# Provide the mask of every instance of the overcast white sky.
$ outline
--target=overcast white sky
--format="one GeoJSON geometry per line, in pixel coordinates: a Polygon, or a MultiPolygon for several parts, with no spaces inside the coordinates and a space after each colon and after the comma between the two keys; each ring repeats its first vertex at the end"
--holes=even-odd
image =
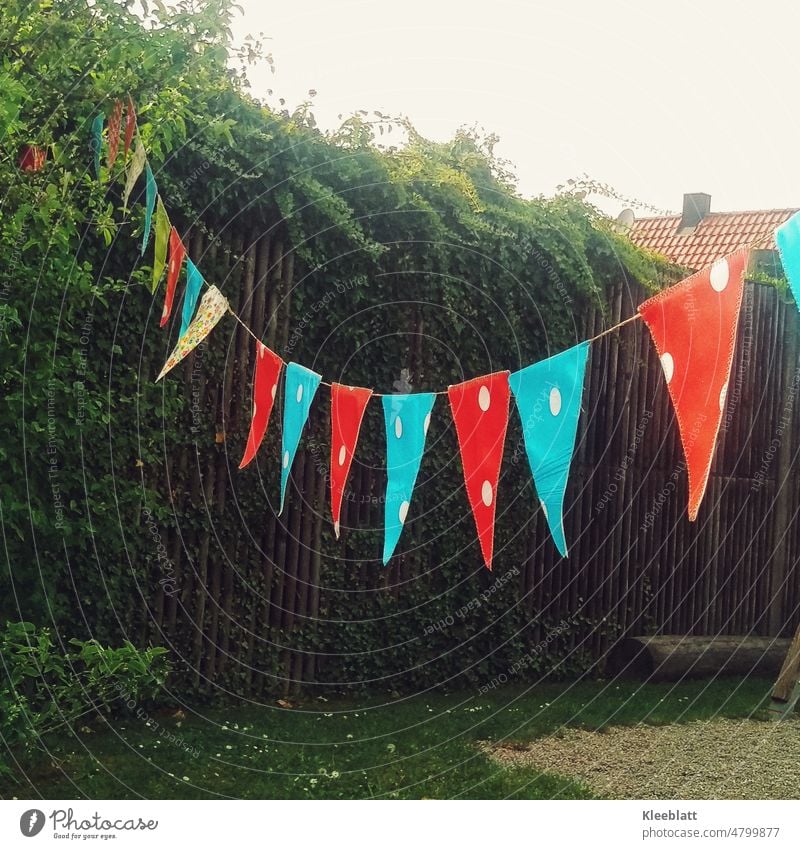
{"type": "MultiPolygon", "coordinates": [[[[585,173],[655,207],[679,210],[683,192],[706,191],[712,195],[712,211],[800,206],[800,3],[766,0],[758,3],[735,0],[638,0],[548,0],[284,0],[239,0],[246,12],[234,27],[237,36],[264,31],[278,70],[273,77],[265,66],[251,73],[255,95],[272,88],[292,106],[307,98],[308,89],[316,89],[314,114],[322,127],[338,126],[337,114],[366,108],[407,115],[426,137],[445,140],[460,126],[477,123],[501,137],[498,153],[514,162],[523,195],[551,194],[558,183],[585,173]]],[[[612,202],[610,213],[624,205],[612,202]]]]}

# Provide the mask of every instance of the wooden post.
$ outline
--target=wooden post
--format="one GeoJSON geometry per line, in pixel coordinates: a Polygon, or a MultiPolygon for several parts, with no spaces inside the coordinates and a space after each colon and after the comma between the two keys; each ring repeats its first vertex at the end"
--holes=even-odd
{"type": "Polygon", "coordinates": [[[800,626],[798,626],[773,690],[769,710],[770,719],[777,721],[786,718],[792,714],[800,697],[800,626]]]}
{"type": "Polygon", "coordinates": [[[798,341],[795,321],[787,321],[783,340],[781,392],[783,406],[779,414],[779,421],[783,428],[775,458],[777,468],[774,474],[775,488],[773,538],[771,542],[770,593],[767,621],[769,635],[777,637],[788,622],[784,604],[789,555],[788,549],[789,529],[793,514],[792,504],[795,498],[795,478],[791,468],[796,441],[791,426],[794,419],[795,389],[795,376],[798,365],[798,341]]]}

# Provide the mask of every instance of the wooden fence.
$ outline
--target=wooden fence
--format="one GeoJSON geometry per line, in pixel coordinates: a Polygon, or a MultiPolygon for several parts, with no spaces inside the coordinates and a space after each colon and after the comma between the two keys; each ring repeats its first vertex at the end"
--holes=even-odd
{"type": "MultiPolygon", "coordinates": [[[[588,619],[615,621],[617,635],[638,633],[790,635],[798,623],[800,531],[796,456],[799,432],[797,314],[770,286],[748,284],[723,428],[706,496],[696,524],[686,520],[686,477],[677,431],[658,360],[643,323],[635,322],[597,342],[592,348],[575,460],[568,493],[567,538],[572,541],[570,558],[560,560],[538,512],[524,529],[523,561],[518,563],[517,598],[532,612],[557,620],[580,610],[588,619]]],[[[230,679],[232,666],[239,691],[262,691],[264,675],[281,681],[284,693],[320,679],[324,659],[305,647],[319,622],[336,613],[320,580],[324,522],[329,522],[324,456],[326,422],[323,402],[297,456],[287,511],[279,518],[269,510],[259,522],[221,522],[231,512],[236,459],[224,448],[231,434],[247,432],[253,345],[245,330],[237,325],[225,341],[228,364],[221,375],[203,366],[201,353],[186,361],[183,376],[189,403],[214,411],[217,443],[198,450],[194,443],[169,452],[164,478],[152,483],[169,491],[178,510],[197,519],[176,524],[168,539],[172,583],[161,582],[142,618],[142,638],[180,647],[198,685],[230,679]],[[267,633],[283,635],[281,640],[261,638],[267,633]]],[[[222,285],[239,314],[268,345],[284,353],[292,326],[293,257],[279,237],[232,238],[229,258],[211,246],[210,258],[230,268],[222,285]]],[[[381,479],[373,468],[355,463],[351,489],[361,497],[345,500],[342,526],[382,528],[381,479]]],[[[372,563],[350,564],[348,578],[354,591],[400,592],[419,572],[418,558],[408,557],[386,571],[372,563]]],[[[585,338],[633,313],[646,295],[634,287],[612,293],[610,315],[593,312],[586,317],[585,338]]],[[[575,637],[576,647],[600,659],[609,648],[609,632],[597,629],[575,637]]],[[[205,250],[199,235],[189,249],[198,260],[205,250]]],[[[346,535],[341,551],[352,560],[346,535]]],[[[275,441],[261,449],[278,455],[275,441]]]]}

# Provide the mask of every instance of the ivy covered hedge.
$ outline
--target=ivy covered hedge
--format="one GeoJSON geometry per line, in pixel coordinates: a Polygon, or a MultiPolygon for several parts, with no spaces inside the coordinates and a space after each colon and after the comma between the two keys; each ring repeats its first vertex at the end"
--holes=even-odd
{"type": "MultiPolygon", "coordinates": [[[[625,280],[655,281],[664,269],[620,237],[578,196],[520,199],[490,139],[463,131],[447,144],[429,143],[406,122],[360,112],[330,135],[318,131],[307,103],[292,113],[267,106],[250,96],[242,69],[261,55],[257,42],[238,54],[230,45],[230,0],[187,0],[169,12],[158,2],[144,23],[119,0],[7,0],[0,11],[0,139],[0,371],[3,388],[0,499],[3,545],[0,603],[4,617],[48,624],[105,641],[169,642],[179,659],[191,658],[191,612],[169,640],[151,628],[152,606],[160,572],[150,516],[164,535],[208,527],[209,515],[193,506],[177,508],[174,496],[186,480],[165,477],[165,464],[182,445],[204,452],[227,450],[235,468],[246,434],[246,410],[220,449],[213,410],[193,410],[177,369],[162,385],[152,382],[172,342],[157,328],[163,290],[150,297],[148,257],[140,259],[141,204],[124,220],[120,208],[121,164],[96,182],[87,141],[92,117],[128,91],[138,106],[139,127],[169,213],[183,233],[203,231],[208,245],[254,230],[278,234],[294,249],[294,279],[280,354],[342,381],[390,392],[407,378],[415,391],[430,390],[495,369],[520,367],[581,340],[583,315],[590,304],[602,305],[610,285],[625,280]],[[20,172],[16,150],[30,142],[48,146],[48,163],[38,172],[20,172]]],[[[531,513],[530,475],[516,459],[503,473],[495,578],[482,573],[445,400],[439,400],[417,493],[420,515],[410,518],[402,544],[423,566],[399,592],[353,592],[353,559],[379,571],[380,526],[353,532],[348,563],[342,563],[326,518],[322,541],[323,622],[265,634],[260,663],[280,665],[278,644],[328,655],[324,673],[329,681],[389,682],[394,687],[434,684],[479,668],[482,681],[530,650],[529,615],[517,608],[514,581],[499,583],[522,559],[518,532],[531,513]],[[499,586],[454,626],[436,627],[481,593],[499,586]]],[[[234,476],[235,496],[215,522],[214,538],[260,575],[258,553],[241,543],[247,527],[260,526],[274,503],[277,471],[274,428],[259,465],[234,476]]],[[[384,449],[380,411],[374,403],[364,425],[360,461],[382,469],[384,449]]],[[[212,341],[202,367],[217,383],[234,363],[225,321],[212,341]]],[[[212,251],[200,261],[205,276],[226,291],[224,252],[212,251]]],[[[263,587],[238,578],[234,588],[243,615],[263,587]]],[[[546,646],[551,665],[568,633],[585,626],[578,613],[546,646]]],[[[316,421],[307,444],[325,461],[324,428],[316,421]]],[[[243,689],[243,671],[230,667],[228,687],[243,689]]],[[[521,437],[512,419],[509,447],[521,437]]]]}

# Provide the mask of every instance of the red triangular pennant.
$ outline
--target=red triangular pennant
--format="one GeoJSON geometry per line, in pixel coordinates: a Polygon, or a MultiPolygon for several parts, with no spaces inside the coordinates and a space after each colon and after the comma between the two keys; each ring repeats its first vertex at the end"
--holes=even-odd
{"type": "Polygon", "coordinates": [[[283,360],[263,344],[256,341],[256,361],[253,385],[253,409],[251,425],[244,456],[238,468],[243,468],[253,459],[259,448],[267,429],[277,390],[278,381],[283,364],[283,360]]]}
{"type": "Polygon", "coordinates": [[[127,103],[124,144],[123,155],[126,156],[131,146],[136,126],[136,113],[132,98],[128,94],[127,103]]]}
{"type": "Polygon", "coordinates": [[[176,229],[173,225],[170,230],[169,243],[169,257],[167,277],[167,282],[164,306],[160,323],[161,327],[165,326],[171,314],[172,307],[178,279],[186,254],[185,248],[176,229]]]}
{"type": "Polygon", "coordinates": [[[116,99],[108,122],[108,169],[111,170],[115,161],[117,155],[119,144],[123,105],[121,99],[116,99]]]}
{"type": "Polygon", "coordinates": [[[654,296],[639,307],[639,312],[648,326],[660,358],[676,414],[687,464],[689,484],[689,519],[694,522],[706,488],[716,441],[724,410],[730,375],[748,255],[748,251],[743,249],[717,262],[711,267],[654,296]]]}
{"type": "Polygon", "coordinates": [[[331,456],[330,471],[331,505],[335,534],[339,538],[341,506],[345,487],[353,459],[361,425],[366,407],[373,393],[370,389],[342,385],[334,383],[331,388],[331,456]]]}
{"type": "Polygon", "coordinates": [[[493,540],[497,487],[504,446],[509,413],[509,371],[503,371],[472,380],[447,388],[460,449],[467,493],[475,521],[486,567],[492,569],[493,540]]]}

